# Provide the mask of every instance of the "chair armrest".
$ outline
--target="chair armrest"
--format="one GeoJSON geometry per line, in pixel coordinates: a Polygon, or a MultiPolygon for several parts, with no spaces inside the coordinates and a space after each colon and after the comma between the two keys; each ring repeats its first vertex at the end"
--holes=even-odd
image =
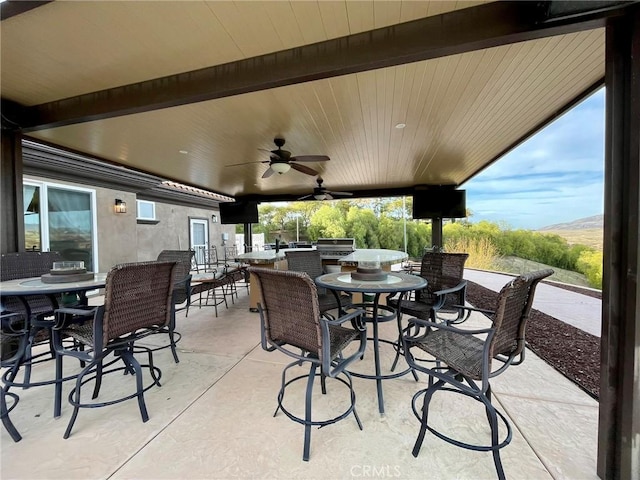
{"type": "Polygon", "coordinates": [[[431,329],[436,329],[448,331],[464,335],[488,334],[494,331],[494,327],[492,327],[470,330],[472,329],[462,329],[441,323],[415,318],[411,318],[408,322],[408,326],[404,329],[405,335],[403,335],[403,339],[411,342],[420,341],[426,335],[428,335],[431,329]],[[426,333],[420,333],[421,329],[417,328],[415,334],[410,333],[413,327],[420,327],[428,329],[426,333]]]}
{"type": "Polygon", "coordinates": [[[461,305],[452,305],[452,307],[458,308],[462,310],[466,310],[470,312],[476,311],[477,312],[485,314],[494,315],[495,311],[493,310],[477,308],[478,307],[472,307],[461,305]]]}
{"type": "Polygon", "coordinates": [[[325,317],[321,317],[321,322],[324,322],[330,325],[338,326],[348,321],[354,320],[358,330],[363,331],[366,329],[365,324],[361,320],[362,316],[366,313],[364,309],[355,309],[347,314],[340,317],[334,320],[331,320],[325,317]],[[359,319],[361,321],[356,321],[359,319]]]}
{"type": "Polygon", "coordinates": [[[9,336],[22,335],[28,332],[27,325],[23,315],[19,313],[9,312],[2,312],[2,333],[9,336]]]}
{"type": "Polygon", "coordinates": [[[96,312],[99,307],[89,307],[88,309],[72,308],[59,308],[54,311],[55,319],[55,323],[54,330],[59,330],[65,327],[71,323],[80,323],[94,318],[96,312]],[[70,316],[73,317],[73,322],[69,321],[70,316]]]}
{"type": "Polygon", "coordinates": [[[443,307],[448,294],[458,293],[457,292],[466,290],[467,282],[468,281],[464,280],[457,285],[453,287],[432,292],[432,294],[436,296],[438,300],[433,306],[433,310],[437,311],[443,307]]]}
{"type": "Polygon", "coordinates": [[[462,282],[457,285],[453,287],[436,291],[433,292],[434,295],[443,296],[451,293],[455,293],[465,288],[467,284],[467,280],[463,280],[462,282]]]}

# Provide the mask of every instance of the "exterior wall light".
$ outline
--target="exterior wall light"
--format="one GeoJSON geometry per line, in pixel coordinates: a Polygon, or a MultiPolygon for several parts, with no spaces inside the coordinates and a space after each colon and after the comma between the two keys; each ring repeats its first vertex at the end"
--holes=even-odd
{"type": "Polygon", "coordinates": [[[120,199],[115,199],[115,203],[114,208],[115,213],[126,213],[127,209],[126,202],[125,202],[120,199]]]}
{"type": "Polygon", "coordinates": [[[211,218],[211,222],[214,224],[218,223],[218,218],[216,214],[212,214],[211,218]]]}

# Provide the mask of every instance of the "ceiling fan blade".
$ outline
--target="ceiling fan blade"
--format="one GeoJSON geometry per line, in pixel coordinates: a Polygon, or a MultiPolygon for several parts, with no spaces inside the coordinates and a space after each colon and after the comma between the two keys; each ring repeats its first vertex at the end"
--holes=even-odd
{"type": "Polygon", "coordinates": [[[297,199],[299,200],[303,200],[309,198],[310,198],[314,195],[310,194],[299,198],[297,199]]]}
{"type": "Polygon", "coordinates": [[[326,192],[334,195],[351,196],[354,194],[351,192],[330,191],[329,191],[326,192]]]}
{"type": "Polygon", "coordinates": [[[329,161],[330,159],[328,156],[324,155],[302,155],[298,156],[295,156],[290,158],[291,161],[306,162],[318,162],[329,161]]]}
{"type": "Polygon", "coordinates": [[[324,195],[324,199],[327,200],[333,200],[334,198],[327,192],[325,192],[324,195]]]}
{"type": "Polygon", "coordinates": [[[269,163],[269,161],[254,161],[250,162],[246,162],[240,163],[235,164],[225,165],[225,167],[229,167],[236,166],[252,164],[259,163],[269,163]]]}
{"type": "Polygon", "coordinates": [[[290,163],[291,168],[306,174],[309,175],[314,176],[318,175],[318,172],[312,168],[294,163],[290,163]]]}
{"type": "Polygon", "coordinates": [[[275,171],[269,165],[269,167],[264,173],[262,176],[263,179],[266,178],[270,177],[275,171]]]}

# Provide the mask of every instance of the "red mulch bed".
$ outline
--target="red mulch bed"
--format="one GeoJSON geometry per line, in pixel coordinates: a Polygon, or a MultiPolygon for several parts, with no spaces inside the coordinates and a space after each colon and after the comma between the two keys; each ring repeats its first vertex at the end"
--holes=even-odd
{"type": "MultiPolygon", "coordinates": [[[[526,339],[528,347],[540,357],[597,400],[599,396],[600,370],[600,339],[573,326],[565,323],[537,310],[532,309],[529,321],[527,325],[526,339]]],[[[467,301],[475,307],[493,310],[498,293],[469,281],[467,285],[467,301]]],[[[601,293],[570,286],[563,285],[560,287],[570,290],[601,297],[601,293]]],[[[553,286],[561,286],[554,283],[553,286]]]]}

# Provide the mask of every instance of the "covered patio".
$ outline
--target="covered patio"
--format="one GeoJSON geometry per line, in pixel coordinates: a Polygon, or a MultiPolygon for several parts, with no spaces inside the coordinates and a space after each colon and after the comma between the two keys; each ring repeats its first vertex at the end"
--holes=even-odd
{"type": "MultiPolygon", "coordinates": [[[[22,139],[49,143],[77,153],[240,200],[272,201],[296,199],[313,191],[314,179],[299,172],[265,178],[275,137],[284,136],[293,155],[328,155],[331,161],[313,165],[330,189],[353,192],[354,197],[412,195],[417,189],[439,185],[458,187],[598,88],[606,86],[605,223],[601,397],[598,410],[597,473],[602,478],[638,478],[640,421],[638,286],[640,134],[640,12],[637,2],[348,2],[7,2],[1,3],[2,19],[2,252],[24,251],[22,139]]],[[[189,456],[183,442],[190,429],[177,428],[190,413],[208,412],[220,403],[241,413],[218,419],[235,428],[255,429],[249,416],[255,410],[224,402],[200,402],[247,386],[232,375],[272,365],[247,337],[247,344],[221,357],[236,366],[216,381],[207,378],[180,411],[167,416],[155,433],[129,421],[125,426],[141,439],[130,449],[138,452],[141,470],[125,472],[138,462],[129,462],[116,475],[133,476],[166,460],[162,474],[168,472],[177,451],[197,469],[215,457],[189,456]],[[158,454],[144,455],[160,439],[158,454]]],[[[327,473],[298,463],[298,432],[270,443],[247,432],[247,441],[216,437],[217,419],[208,424],[199,420],[195,424],[224,448],[239,441],[236,459],[244,454],[244,443],[255,441],[261,450],[246,449],[245,461],[277,459],[264,453],[283,442],[291,447],[291,469],[307,477],[327,473]]],[[[390,465],[412,465],[408,449],[389,445],[397,424],[389,422],[389,429],[362,459],[387,458],[373,448],[396,452],[390,465]]],[[[430,468],[454,469],[462,460],[457,450],[443,466],[424,449],[419,460],[421,476],[430,468]]],[[[327,438],[332,454],[325,463],[355,448],[345,435],[343,449],[334,448],[341,439],[327,438]]],[[[520,475],[523,461],[506,449],[505,468],[514,476],[520,475]]],[[[78,450],[66,445],[71,455],[56,454],[51,463],[67,466],[78,450]]],[[[257,394],[268,385],[259,382],[242,398],[256,398],[260,405],[269,400],[257,394]]],[[[21,453],[24,465],[35,468],[32,454],[21,453]]],[[[314,443],[314,455],[324,455],[319,436],[314,443]]],[[[224,471],[230,477],[241,468],[237,462],[224,471]]],[[[19,445],[3,445],[3,451],[21,452],[19,445]]],[[[533,419],[531,411],[525,411],[524,423],[533,419]]],[[[538,467],[543,455],[530,457],[538,467]]],[[[105,467],[105,477],[118,469],[105,467]]],[[[564,433],[580,428],[572,423],[564,433]]],[[[193,443],[204,449],[203,438],[193,443]]],[[[52,451],[44,444],[37,452],[52,451]]]]}
{"type": "MultiPolygon", "coordinates": [[[[291,359],[279,353],[264,352],[259,343],[259,315],[248,310],[248,296],[242,290],[240,300],[215,318],[211,308],[192,308],[186,319],[181,311],[178,318],[180,364],[175,364],[168,349],[157,352],[155,361],[162,370],[162,388],[154,387],[145,395],[150,415],[148,423],[142,423],[135,401],[81,412],[70,439],[61,438],[71,411],[66,402],[59,420],[52,417],[53,387],[34,387],[20,392],[21,401],[12,418],[25,438],[15,445],[2,431],[2,477],[20,479],[43,478],[305,478],[312,479],[343,478],[496,478],[491,453],[464,451],[429,435],[417,459],[410,454],[420,425],[410,410],[412,393],[425,386],[425,377],[416,382],[410,375],[385,382],[386,415],[382,416],[377,409],[375,381],[355,379],[356,406],[365,430],[359,431],[353,417],[312,432],[310,462],[302,462],[302,427],[280,413],[273,418],[282,368],[291,359]]],[[[596,479],[598,403],[529,350],[525,363],[496,378],[493,388],[498,407],[506,413],[514,428],[514,441],[501,452],[508,479],[596,479]]],[[[458,395],[445,395],[432,408],[433,421],[465,439],[487,439],[489,434],[481,407],[458,395]]],[[[340,388],[329,381],[327,398],[313,398],[319,412],[335,413],[345,401],[340,388]]],[[[112,394],[131,387],[131,378],[110,374],[104,383],[112,394]]],[[[295,388],[287,394],[287,404],[296,412],[303,408],[304,388],[295,388]]],[[[36,376],[51,375],[53,366],[51,361],[36,368],[36,376]]],[[[372,369],[370,355],[353,369],[364,371],[372,369]]],[[[471,322],[479,326],[487,323],[480,314],[471,322]]],[[[393,351],[388,350],[385,359],[390,365],[393,351]]],[[[394,324],[383,333],[394,336],[394,324]]],[[[73,382],[66,382],[66,393],[73,382]]],[[[159,337],[153,344],[165,341],[159,337]]]]}

